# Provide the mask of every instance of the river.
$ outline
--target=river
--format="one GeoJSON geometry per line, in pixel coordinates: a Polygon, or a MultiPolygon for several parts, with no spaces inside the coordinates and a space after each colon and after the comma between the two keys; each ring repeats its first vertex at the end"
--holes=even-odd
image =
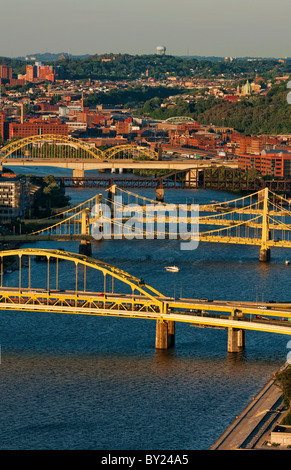
{"type": "MultiPolygon", "coordinates": [[[[176,346],[168,351],[155,351],[155,321],[41,313],[1,311],[1,344],[0,388],[1,414],[0,449],[99,450],[205,450],[209,447],[286,360],[288,337],[268,333],[246,332],[246,350],[237,354],[227,353],[227,330],[203,329],[184,324],[176,324],[176,346]]],[[[259,248],[255,247],[199,243],[197,250],[181,251],[179,241],[150,240],[98,241],[92,243],[92,256],[110,263],[144,280],[166,295],[236,300],[271,300],[290,301],[290,266],[284,265],[289,253],[282,249],[272,250],[270,263],[258,263],[259,248]],[[179,273],[166,273],[164,266],[174,263],[180,267],[179,273]]],[[[202,203],[212,200],[224,201],[234,199],[231,194],[200,190],[165,190],[165,202],[202,203]]],[[[96,190],[67,189],[73,205],[95,195],[96,190]]],[[[78,252],[78,243],[37,242],[38,247],[62,247],[69,251],[78,252]]],[[[39,285],[47,279],[44,264],[33,262],[39,285]]],[[[67,287],[73,274],[64,269],[59,280],[67,287]]],[[[15,271],[7,274],[7,282],[12,285],[19,274],[15,271]]],[[[134,190],[150,198],[155,198],[154,190],[134,190]]],[[[93,286],[95,281],[93,275],[87,281],[93,286]]]]}

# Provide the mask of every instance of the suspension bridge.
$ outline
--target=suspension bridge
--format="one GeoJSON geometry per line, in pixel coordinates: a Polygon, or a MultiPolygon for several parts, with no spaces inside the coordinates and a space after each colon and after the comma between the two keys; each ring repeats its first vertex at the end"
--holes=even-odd
{"type": "Polygon", "coordinates": [[[0,310],[28,312],[46,315],[50,313],[103,316],[150,320],[156,322],[155,348],[160,349],[167,349],[175,344],[175,322],[182,322],[192,326],[228,329],[227,351],[236,352],[245,347],[245,331],[252,330],[287,335],[291,335],[291,315],[290,304],[282,303],[273,303],[263,307],[259,302],[211,301],[203,299],[172,298],[165,296],[155,288],[149,285],[145,281],[109,264],[84,255],[57,250],[31,248],[0,251],[1,278],[0,293],[0,310]],[[11,264],[10,259],[18,271],[18,275],[12,276],[8,268],[11,264]],[[40,278],[38,260],[47,266],[41,270],[47,275],[40,278]]]}
{"type": "Polygon", "coordinates": [[[7,233],[0,235],[0,242],[4,243],[12,240],[16,242],[48,241],[52,240],[63,241],[80,240],[80,253],[90,254],[91,240],[115,239],[159,239],[204,242],[258,246],[260,250],[259,261],[269,261],[271,248],[277,247],[284,248],[291,248],[291,212],[290,201],[270,191],[266,188],[246,196],[225,202],[215,202],[203,205],[187,204],[182,205],[170,204],[144,197],[113,185],[107,193],[107,197],[98,194],[76,206],[45,220],[46,226],[31,233],[24,234],[7,233]]]}

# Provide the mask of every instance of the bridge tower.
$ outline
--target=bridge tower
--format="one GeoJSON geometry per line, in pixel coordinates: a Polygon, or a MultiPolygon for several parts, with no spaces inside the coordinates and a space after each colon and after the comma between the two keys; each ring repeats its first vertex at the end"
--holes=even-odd
{"type": "Polygon", "coordinates": [[[262,228],[262,232],[261,245],[259,257],[259,261],[266,262],[270,261],[270,249],[268,245],[268,242],[270,238],[269,221],[269,207],[268,200],[269,196],[268,191],[268,187],[264,188],[260,193],[263,197],[263,209],[262,228]]]}
{"type": "MultiPolygon", "coordinates": [[[[89,214],[90,210],[91,209],[87,208],[82,211],[81,228],[81,235],[85,237],[89,236],[90,232],[90,219],[89,214]]],[[[92,251],[91,248],[91,242],[85,238],[85,239],[81,240],[81,242],[79,248],[79,253],[88,256],[90,256],[92,251]]]]}

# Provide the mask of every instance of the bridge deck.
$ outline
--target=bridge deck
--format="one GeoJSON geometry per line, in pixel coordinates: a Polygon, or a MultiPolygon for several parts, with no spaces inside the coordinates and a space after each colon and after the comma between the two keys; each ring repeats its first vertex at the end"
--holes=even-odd
{"type": "Polygon", "coordinates": [[[61,291],[49,291],[32,289],[0,288],[0,310],[24,310],[32,312],[48,312],[87,315],[114,316],[128,318],[159,320],[188,323],[194,325],[202,325],[211,327],[232,328],[261,331],[291,335],[291,310],[289,304],[276,304],[266,307],[253,302],[243,302],[203,301],[196,299],[181,299],[177,300],[158,296],[158,300],[167,305],[167,313],[161,313],[158,307],[150,299],[140,295],[110,294],[87,292],[61,291]],[[217,314],[224,311],[224,315],[217,314]]]}

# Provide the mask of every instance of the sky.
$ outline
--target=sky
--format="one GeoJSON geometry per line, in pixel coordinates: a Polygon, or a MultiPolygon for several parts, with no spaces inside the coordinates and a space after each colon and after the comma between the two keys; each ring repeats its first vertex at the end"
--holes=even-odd
{"type": "Polygon", "coordinates": [[[2,0],[0,11],[0,57],[15,57],[48,52],[57,53],[64,52],[75,55],[112,53],[145,54],[155,54],[157,46],[164,45],[168,55],[186,55],[232,57],[291,57],[291,29],[289,24],[291,16],[291,0],[137,0],[2,0]]]}

